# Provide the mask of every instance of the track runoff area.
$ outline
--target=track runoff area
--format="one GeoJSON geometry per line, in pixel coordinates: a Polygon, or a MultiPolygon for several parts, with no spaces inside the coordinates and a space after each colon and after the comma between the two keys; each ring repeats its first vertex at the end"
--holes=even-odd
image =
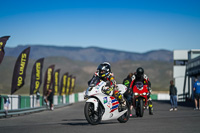
{"type": "Polygon", "coordinates": [[[154,115],[149,115],[146,109],[143,117],[137,117],[134,115],[130,118],[128,122],[124,123],[119,123],[117,120],[103,121],[98,125],[90,125],[86,120],[84,114],[84,108],[85,102],[81,102],[72,104],[72,105],[56,109],[53,111],[43,111],[39,112],[15,117],[5,118],[0,118],[0,132],[4,133],[45,133],[43,132],[54,133],[68,132],[71,133],[103,133],[127,133],[131,132],[132,133],[136,132],[153,133],[157,132],[158,133],[200,133],[200,111],[193,111],[193,103],[179,103],[177,111],[169,111],[170,107],[169,101],[153,101],[154,111],[154,115]]]}

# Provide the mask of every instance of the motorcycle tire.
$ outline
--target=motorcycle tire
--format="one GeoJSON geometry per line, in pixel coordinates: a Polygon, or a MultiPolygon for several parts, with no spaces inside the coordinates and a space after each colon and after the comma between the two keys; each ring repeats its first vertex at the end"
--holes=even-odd
{"type": "Polygon", "coordinates": [[[125,98],[126,102],[127,108],[128,109],[126,113],[125,113],[117,119],[120,123],[125,123],[129,120],[130,114],[130,107],[128,102],[125,98]]]}
{"type": "Polygon", "coordinates": [[[143,117],[144,111],[144,104],[143,99],[139,99],[139,116],[142,117],[143,117]]]}
{"type": "Polygon", "coordinates": [[[140,115],[138,107],[135,112],[136,112],[136,116],[139,117],[139,113],[140,115]]]}
{"type": "Polygon", "coordinates": [[[85,117],[88,122],[89,123],[93,125],[96,125],[100,123],[101,121],[101,114],[100,116],[101,113],[99,108],[98,111],[94,111],[94,104],[89,102],[88,101],[85,105],[84,110],[85,117]]]}

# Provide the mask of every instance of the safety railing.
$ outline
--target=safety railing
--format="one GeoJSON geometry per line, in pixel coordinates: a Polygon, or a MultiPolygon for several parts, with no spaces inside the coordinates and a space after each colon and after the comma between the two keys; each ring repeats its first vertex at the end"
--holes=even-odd
{"type": "Polygon", "coordinates": [[[186,94],[179,94],[178,97],[178,101],[187,101],[189,98],[189,93],[184,93],[186,94]]]}
{"type": "MultiPolygon", "coordinates": [[[[23,114],[40,111],[47,110],[46,104],[43,97],[38,98],[34,95],[30,96],[10,95],[0,95],[0,117],[10,116],[23,114]]],[[[76,102],[83,101],[84,99],[84,92],[80,93],[78,93],[65,96],[66,95],[60,96],[54,96],[53,100],[54,108],[57,108],[65,106],[72,104],[76,102]]]]}

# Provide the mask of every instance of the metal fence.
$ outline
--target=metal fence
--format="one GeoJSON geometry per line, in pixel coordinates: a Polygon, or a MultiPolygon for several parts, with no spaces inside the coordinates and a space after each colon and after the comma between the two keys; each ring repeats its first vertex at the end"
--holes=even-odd
{"type": "MultiPolygon", "coordinates": [[[[44,97],[40,96],[42,97],[37,98],[36,95],[27,96],[15,95],[0,95],[0,116],[16,115],[24,113],[28,113],[37,111],[46,110],[46,104],[44,101],[44,97]]],[[[83,97],[84,93],[77,93],[75,94],[59,96],[54,96],[53,101],[54,106],[55,108],[65,106],[71,104],[75,102],[83,101],[84,99],[83,97]]]]}

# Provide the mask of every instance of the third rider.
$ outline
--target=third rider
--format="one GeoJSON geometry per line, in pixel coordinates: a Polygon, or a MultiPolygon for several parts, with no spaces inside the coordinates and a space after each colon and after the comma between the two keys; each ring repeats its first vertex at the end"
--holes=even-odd
{"type": "Polygon", "coordinates": [[[153,115],[153,109],[152,100],[150,96],[152,90],[151,89],[151,81],[150,83],[149,79],[145,73],[144,75],[144,69],[142,67],[138,67],[140,68],[137,68],[136,72],[132,77],[132,81],[130,87],[132,90],[133,88],[133,87],[137,81],[141,81],[144,85],[148,85],[148,89],[149,93],[148,98],[149,110],[149,114],[152,115],[153,115]]]}

